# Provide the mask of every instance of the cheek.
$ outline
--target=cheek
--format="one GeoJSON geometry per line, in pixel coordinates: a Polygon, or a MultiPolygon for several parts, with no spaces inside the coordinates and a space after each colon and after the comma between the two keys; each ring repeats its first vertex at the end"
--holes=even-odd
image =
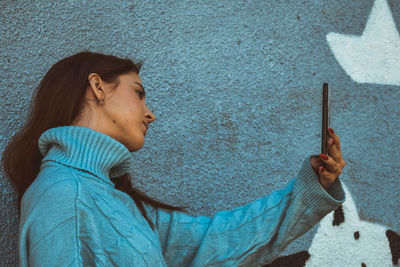
{"type": "Polygon", "coordinates": [[[113,120],[117,123],[123,124],[128,123],[132,121],[132,114],[134,114],[134,103],[127,97],[124,98],[122,97],[116,101],[114,101],[113,105],[110,111],[110,115],[111,115],[113,120]]]}
{"type": "Polygon", "coordinates": [[[114,126],[118,128],[123,131],[128,130],[130,131],[130,129],[134,123],[133,124],[132,119],[130,115],[130,111],[128,112],[126,108],[125,110],[120,107],[116,107],[118,108],[109,109],[107,113],[108,113],[108,118],[110,123],[114,126]]]}
{"type": "Polygon", "coordinates": [[[139,122],[144,121],[144,114],[141,108],[142,104],[138,99],[137,101],[137,96],[128,94],[129,95],[123,95],[114,101],[113,102],[113,106],[110,111],[111,119],[113,120],[113,124],[117,124],[121,127],[125,128],[129,131],[133,131],[140,127],[140,123],[139,122]]]}
{"type": "Polygon", "coordinates": [[[123,117],[124,124],[130,129],[133,130],[141,129],[143,125],[141,125],[144,119],[144,116],[142,116],[140,109],[136,107],[132,106],[131,106],[125,110],[125,113],[123,117]]]}

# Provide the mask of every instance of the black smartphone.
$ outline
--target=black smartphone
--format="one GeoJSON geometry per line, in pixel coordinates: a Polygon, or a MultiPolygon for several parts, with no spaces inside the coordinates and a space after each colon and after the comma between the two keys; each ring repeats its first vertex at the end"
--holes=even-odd
{"type": "MultiPolygon", "coordinates": [[[[329,117],[328,96],[329,96],[328,83],[323,83],[322,104],[322,127],[321,134],[322,138],[321,147],[321,153],[328,155],[328,148],[327,150],[328,144],[328,137],[329,117]]],[[[325,167],[326,167],[326,163],[322,161],[321,164],[325,167]]]]}

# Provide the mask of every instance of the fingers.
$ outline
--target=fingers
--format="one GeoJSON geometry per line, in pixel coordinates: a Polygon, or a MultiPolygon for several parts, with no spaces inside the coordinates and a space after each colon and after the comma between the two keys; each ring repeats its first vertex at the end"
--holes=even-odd
{"type": "Polygon", "coordinates": [[[338,162],[341,161],[341,153],[339,149],[337,147],[335,143],[333,138],[332,138],[328,140],[328,152],[329,156],[331,156],[334,160],[338,162]]]}
{"type": "Polygon", "coordinates": [[[310,163],[313,169],[317,176],[318,176],[319,172],[319,168],[321,165],[321,159],[319,157],[315,156],[311,156],[310,159],[310,163]]]}
{"type": "Polygon", "coordinates": [[[332,138],[334,143],[334,147],[339,151],[341,151],[341,144],[338,136],[334,132],[332,128],[329,128],[328,133],[329,137],[332,138]]]}
{"type": "Polygon", "coordinates": [[[316,170],[318,170],[321,162],[320,158],[315,156],[312,156],[310,159],[311,166],[316,170]]]}
{"type": "Polygon", "coordinates": [[[335,134],[331,128],[329,128],[328,133],[331,138],[328,142],[328,152],[331,157],[343,168],[346,164],[347,163],[343,160],[341,152],[341,146],[339,137],[335,134]]]}
{"type": "Polygon", "coordinates": [[[336,173],[328,172],[330,171],[326,170],[322,165],[319,170],[319,181],[320,183],[325,189],[329,188],[332,184],[337,178],[336,173]]]}
{"type": "Polygon", "coordinates": [[[334,132],[330,127],[327,134],[330,138],[328,141],[328,154],[330,155],[320,154],[319,158],[320,162],[316,159],[312,157],[310,161],[313,168],[318,177],[320,184],[326,189],[330,187],[335,180],[339,177],[342,172],[343,167],[346,165],[346,162],[343,160],[341,152],[341,144],[338,136],[334,132]]]}
{"type": "MultiPolygon", "coordinates": [[[[326,168],[322,168],[325,169],[326,169],[327,172],[331,173],[337,177],[341,174],[342,170],[343,167],[341,163],[336,161],[330,156],[324,154],[320,154],[320,157],[321,161],[326,163],[326,168]]],[[[321,167],[320,169],[320,174],[321,172],[321,167]]]]}

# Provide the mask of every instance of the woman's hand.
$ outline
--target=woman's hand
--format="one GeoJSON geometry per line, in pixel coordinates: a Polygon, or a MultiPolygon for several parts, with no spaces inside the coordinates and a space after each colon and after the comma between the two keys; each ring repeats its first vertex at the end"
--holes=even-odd
{"type": "Polygon", "coordinates": [[[328,141],[328,153],[330,156],[321,153],[319,157],[313,156],[310,158],[310,162],[317,176],[320,183],[325,190],[330,187],[334,181],[338,178],[346,164],[342,157],[341,151],[341,147],[339,138],[330,127],[328,133],[330,138],[328,141]],[[326,168],[320,164],[323,160],[326,164],[326,168]]]}

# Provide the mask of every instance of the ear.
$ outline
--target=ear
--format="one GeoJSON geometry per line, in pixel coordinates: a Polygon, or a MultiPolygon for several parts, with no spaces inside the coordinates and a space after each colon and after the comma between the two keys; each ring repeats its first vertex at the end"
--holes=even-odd
{"type": "Polygon", "coordinates": [[[97,73],[91,73],[88,77],[89,87],[87,91],[87,95],[90,96],[94,96],[98,99],[96,100],[100,100],[105,92],[104,91],[104,84],[100,77],[97,73]]]}

